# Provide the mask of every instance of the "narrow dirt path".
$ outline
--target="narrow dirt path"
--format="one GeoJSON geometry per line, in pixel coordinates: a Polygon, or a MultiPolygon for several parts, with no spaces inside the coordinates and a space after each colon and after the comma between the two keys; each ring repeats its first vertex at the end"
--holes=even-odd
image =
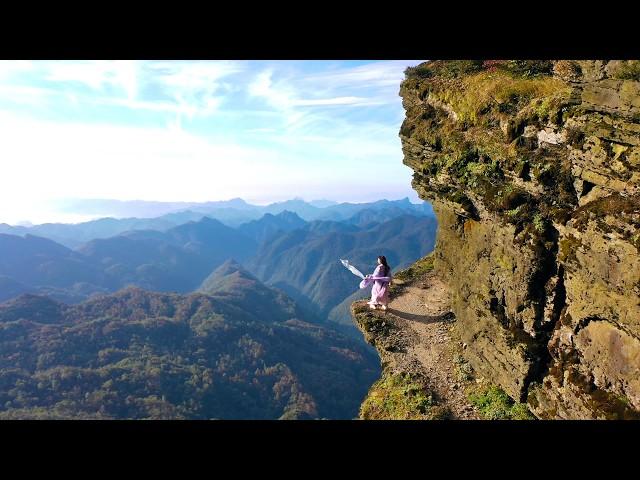
{"type": "Polygon", "coordinates": [[[433,273],[428,273],[422,279],[408,285],[390,302],[387,315],[392,315],[397,326],[410,329],[416,335],[411,335],[406,350],[407,357],[418,361],[424,372],[428,382],[441,404],[449,408],[456,419],[475,419],[479,418],[465,395],[463,386],[456,373],[452,343],[453,325],[455,318],[451,311],[448,287],[433,273]]]}

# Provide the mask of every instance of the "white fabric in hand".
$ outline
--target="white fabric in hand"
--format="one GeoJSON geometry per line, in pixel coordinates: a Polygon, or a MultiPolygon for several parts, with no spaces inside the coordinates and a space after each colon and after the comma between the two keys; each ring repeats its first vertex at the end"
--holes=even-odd
{"type": "Polygon", "coordinates": [[[349,261],[347,260],[340,259],[341,263],[349,270],[355,275],[363,279],[365,278],[364,274],[362,274],[359,270],[349,263],[349,261]]]}

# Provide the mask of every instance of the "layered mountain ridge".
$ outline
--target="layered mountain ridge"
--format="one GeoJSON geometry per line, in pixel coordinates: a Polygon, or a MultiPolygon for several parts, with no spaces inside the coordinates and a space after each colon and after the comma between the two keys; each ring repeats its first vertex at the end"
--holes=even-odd
{"type": "Polygon", "coordinates": [[[363,345],[322,326],[302,319],[294,302],[284,294],[266,287],[235,261],[227,261],[208,277],[200,293],[186,295],[151,292],[132,287],[74,305],[66,305],[46,297],[26,294],[0,305],[0,419],[114,418],[255,419],[353,418],[368,385],[378,373],[376,356],[363,345]]]}
{"type": "MultiPolygon", "coordinates": [[[[210,273],[228,259],[235,259],[261,281],[282,290],[295,299],[308,318],[325,318],[332,309],[357,289],[357,280],[339,264],[338,258],[351,258],[364,269],[373,268],[377,254],[386,254],[395,268],[417,259],[433,248],[436,224],[429,208],[403,200],[378,202],[357,206],[359,210],[355,215],[344,220],[320,220],[306,221],[294,212],[284,210],[276,214],[266,213],[262,218],[245,223],[235,228],[207,216],[164,230],[132,230],[107,238],[94,239],[72,250],[51,240],[30,235],[20,236],[0,234],[0,303],[24,292],[45,295],[66,303],[78,303],[95,296],[134,286],[153,291],[186,293],[198,290],[210,273]]],[[[331,319],[357,335],[347,310],[341,309],[339,315],[332,315],[331,319]]]]}

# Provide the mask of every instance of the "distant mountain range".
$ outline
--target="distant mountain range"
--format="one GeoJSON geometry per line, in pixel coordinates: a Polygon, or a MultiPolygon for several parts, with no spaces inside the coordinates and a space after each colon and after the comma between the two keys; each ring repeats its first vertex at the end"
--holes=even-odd
{"type": "MultiPolygon", "coordinates": [[[[241,263],[259,280],[283,290],[297,302],[307,317],[327,318],[329,312],[357,290],[357,280],[339,264],[338,258],[347,258],[365,270],[373,270],[376,256],[384,254],[394,268],[403,267],[429,252],[434,246],[436,226],[435,218],[427,205],[413,205],[406,199],[399,201],[379,201],[364,205],[352,204],[338,204],[320,209],[307,204],[304,208],[321,210],[333,217],[352,216],[336,220],[305,220],[295,212],[284,210],[277,213],[266,213],[259,219],[249,221],[234,228],[206,216],[166,229],[134,229],[111,237],[90,240],[73,249],[49,239],[27,234],[23,236],[0,234],[0,303],[22,293],[44,294],[62,302],[78,303],[98,294],[113,292],[130,285],[153,291],[187,293],[200,289],[208,274],[231,258],[241,263]]],[[[295,200],[272,205],[274,212],[285,203],[289,207],[299,207],[304,202],[295,200]]],[[[353,327],[348,311],[343,308],[340,323],[353,327]]],[[[145,219],[145,224],[162,223],[167,219],[145,219]]],[[[101,225],[107,219],[76,226],[101,225]]],[[[182,214],[170,214],[175,222],[182,214]]],[[[332,321],[341,316],[333,312],[332,321]]]]}
{"type": "Polygon", "coordinates": [[[286,232],[304,227],[308,223],[295,213],[286,210],[276,215],[267,212],[261,219],[248,222],[239,226],[238,230],[242,233],[254,239],[259,244],[276,234],[282,232],[286,232]]]}
{"type": "MultiPolygon", "coordinates": [[[[345,221],[361,211],[377,212],[384,217],[383,212],[398,211],[419,216],[430,216],[434,214],[429,203],[415,204],[411,203],[408,198],[394,201],[383,200],[369,203],[338,203],[325,200],[307,202],[297,199],[275,203],[265,206],[252,205],[239,198],[227,201],[199,203],[125,202],[110,200],[91,200],[73,205],[75,213],[85,213],[111,211],[115,216],[130,215],[132,211],[151,218],[106,218],[75,224],[52,223],[32,226],[12,226],[0,222],[0,233],[19,235],[31,234],[51,239],[70,248],[75,248],[93,239],[107,238],[132,230],[151,230],[164,231],[190,221],[197,221],[205,216],[218,220],[228,226],[237,227],[244,223],[260,219],[266,214],[276,215],[285,211],[295,213],[306,221],[322,220],[345,221]],[[155,216],[152,212],[162,212],[155,216]]],[[[387,219],[392,218],[387,214],[387,219]]]]}
{"type": "MultiPolygon", "coordinates": [[[[348,296],[358,290],[359,279],[343,267],[337,259],[347,258],[363,272],[372,273],[375,268],[377,255],[385,255],[394,270],[404,267],[430,252],[434,248],[437,223],[435,217],[417,217],[410,215],[401,216],[363,229],[349,230],[354,225],[346,225],[344,230],[323,231],[319,229],[298,229],[280,235],[263,244],[246,266],[267,284],[277,286],[301,304],[313,304],[324,317],[348,296]]],[[[350,316],[343,320],[351,324],[350,316]]]]}
{"type": "Polygon", "coordinates": [[[86,299],[90,294],[114,291],[129,285],[134,285],[151,290],[183,292],[193,291],[212,270],[229,258],[247,259],[254,253],[258,246],[254,240],[216,220],[205,217],[197,222],[189,222],[164,232],[148,230],[132,231],[111,238],[92,240],[73,251],[48,239],[28,235],[24,237],[0,234],[0,272],[8,291],[0,290],[0,301],[11,298],[13,290],[26,288],[29,292],[49,295],[59,300],[72,303],[86,299]]]}
{"type": "Polygon", "coordinates": [[[108,238],[132,230],[151,230],[164,231],[187,222],[200,220],[205,214],[194,212],[187,211],[178,213],[172,213],[156,218],[124,218],[120,219],[106,218],[75,224],[68,224],[52,223],[33,226],[29,227],[0,224],[0,233],[18,235],[31,234],[51,239],[70,248],[75,248],[91,240],[101,238],[108,238]]]}
{"type": "Polygon", "coordinates": [[[370,294],[358,289],[359,279],[343,268],[338,259],[347,258],[366,274],[374,269],[377,255],[386,255],[394,271],[407,265],[433,250],[437,225],[429,204],[413,205],[407,199],[359,204],[306,203],[298,199],[258,208],[238,199],[229,203],[209,206],[227,215],[226,220],[193,211],[175,212],[148,219],[103,219],[76,225],[43,225],[32,227],[8,227],[13,233],[0,233],[0,418],[353,418],[369,386],[379,373],[378,358],[353,327],[348,308],[352,299],[370,294]],[[43,234],[65,239],[65,245],[43,234]]]}
{"type": "Polygon", "coordinates": [[[121,418],[247,419],[354,418],[369,386],[379,374],[378,357],[366,346],[321,325],[303,321],[294,301],[281,292],[267,287],[234,261],[227,261],[206,278],[198,293],[186,295],[157,293],[131,288],[70,306],[36,295],[24,295],[0,305],[0,419],[121,418]]]}

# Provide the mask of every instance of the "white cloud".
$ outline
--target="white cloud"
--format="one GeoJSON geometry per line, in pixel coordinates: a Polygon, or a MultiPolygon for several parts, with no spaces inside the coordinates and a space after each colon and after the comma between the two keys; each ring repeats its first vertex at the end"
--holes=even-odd
{"type": "Polygon", "coordinates": [[[406,66],[418,63],[418,61],[380,61],[353,67],[335,68],[328,72],[309,74],[295,70],[277,71],[272,67],[258,73],[248,87],[249,96],[263,99],[272,109],[281,113],[282,124],[286,133],[299,135],[323,128],[330,139],[333,134],[346,135],[344,128],[350,129],[351,125],[346,115],[340,115],[347,108],[388,105],[394,105],[400,114],[402,110],[398,92],[400,83],[403,78],[406,66]],[[332,107],[337,111],[328,112],[326,107],[332,107]]]}
{"type": "Polygon", "coordinates": [[[404,77],[403,73],[406,66],[415,65],[422,61],[415,61],[395,60],[393,61],[387,61],[373,62],[355,67],[339,69],[334,71],[308,75],[304,77],[304,81],[324,85],[331,88],[350,87],[356,87],[362,89],[372,87],[388,87],[398,90],[400,82],[404,77]]]}
{"type": "MultiPolygon", "coordinates": [[[[398,134],[402,110],[397,92],[405,63],[383,62],[310,75],[298,70],[297,64],[272,64],[269,69],[259,71],[247,62],[77,62],[36,62],[40,75],[54,83],[10,83],[20,77],[14,67],[8,81],[0,83],[0,97],[17,105],[41,106],[47,118],[61,118],[69,107],[74,115],[92,113],[91,123],[65,123],[34,119],[32,109],[0,113],[2,175],[0,179],[0,222],[14,219],[38,221],[46,213],[48,200],[61,197],[134,199],[176,201],[201,201],[239,197],[250,199],[271,198],[276,194],[341,198],[337,192],[357,191],[361,196],[379,181],[384,188],[410,188],[410,169],[401,166],[402,156],[398,134]],[[123,110],[145,111],[145,123],[157,113],[157,124],[167,128],[129,127],[137,119],[123,110]],[[366,106],[390,105],[390,111],[378,108],[367,111],[366,106]],[[111,116],[99,124],[103,110],[111,116]],[[199,135],[183,130],[197,126],[199,135]],[[196,117],[201,121],[184,123],[183,119],[196,117]],[[100,108],[107,106],[123,107],[121,111],[100,108]],[[234,75],[252,69],[251,75],[234,75]]],[[[24,64],[21,71],[32,67],[24,64]]]]}
{"type": "Polygon", "coordinates": [[[217,138],[206,139],[178,129],[138,128],[107,125],[53,123],[0,112],[2,174],[0,186],[0,222],[15,218],[37,220],[41,208],[51,199],[67,197],[84,198],[114,198],[123,200],[202,201],[243,196],[248,198],[282,191],[301,195],[315,182],[318,196],[322,185],[361,183],[367,179],[367,171],[376,164],[372,179],[381,177],[393,182],[396,161],[400,160],[400,147],[385,139],[365,136],[330,140],[323,135],[295,138],[283,135],[283,142],[260,148],[240,145],[231,139],[217,138]],[[339,170],[328,168],[327,164],[340,165],[339,170]]]}
{"type": "Polygon", "coordinates": [[[33,71],[34,65],[32,61],[21,60],[17,61],[7,60],[0,60],[0,81],[4,81],[18,74],[26,72],[33,71]]]}
{"type": "Polygon", "coordinates": [[[132,99],[136,97],[138,89],[138,61],[97,61],[59,62],[53,61],[42,64],[46,71],[45,79],[56,82],[77,82],[85,85],[95,90],[104,91],[105,87],[112,86],[125,93],[127,98],[132,99]]]}
{"type": "Polygon", "coordinates": [[[311,106],[334,105],[355,105],[366,106],[380,104],[380,102],[373,101],[364,97],[346,96],[344,97],[327,98],[317,99],[308,99],[296,100],[291,103],[295,106],[311,106]]]}
{"type": "Polygon", "coordinates": [[[0,99],[21,105],[43,105],[49,97],[56,94],[56,92],[44,88],[28,86],[7,84],[0,84],[0,99]]]}
{"type": "Polygon", "coordinates": [[[65,124],[34,120],[0,112],[0,128],[5,139],[0,144],[0,156],[3,160],[2,188],[0,192],[0,203],[15,206],[13,199],[67,197],[202,201],[227,196],[238,196],[238,190],[246,191],[256,185],[275,183],[280,179],[303,181],[307,174],[322,170],[319,165],[304,164],[304,160],[292,157],[277,149],[249,147],[221,139],[208,140],[177,129],[119,127],[110,125],[65,124]],[[299,168],[291,169],[297,160],[299,168]]]}
{"type": "Polygon", "coordinates": [[[68,94],[71,90],[78,104],[116,105],[135,110],[169,112],[190,118],[210,115],[218,110],[223,100],[223,94],[236,90],[237,86],[220,80],[244,70],[246,66],[243,62],[211,61],[202,62],[180,61],[41,61],[23,63],[10,61],[0,62],[0,95],[10,98],[14,93],[23,97],[32,104],[42,103],[49,97],[60,95],[69,100],[68,94]],[[27,71],[38,72],[30,79],[41,82],[38,87],[16,83],[16,74],[27,71]],[[82,92],[77,89],[78,85],[88,87],[89,91],[82,92]],[[49,82],[50,87],[42,87],[42,81],[49,82]]]}
{"type": "Polygon", "coordinates": [[[176,61],[167,61],[165,62],[149,62],[147,65],[147,71],[153,74],[154,78],[158,79],[163,83],[173,89],[194,91],[195,90],[206,90],[211,89],[212,85],[218,86],[217,81],[229,75],[241,72],[245,69],[242,63],[229,61],[206,61],[198,62],[176,61]]]}
{"type": "Polygon", "coordinates": [[[220,194],[220,188],[232,189],[244,180],[251,185],[268,173],[273,156],[231,143],[211,143],[199,137],[177,130],[170,131],[162,129],[122,127],[107,125],[63,124],[31,120],[0,113],[0,127],[5,137],[0,146],[0,156],[3,160],[2,188],[0,192],[0,201],[5,205],[15,205],[11,198],[50,198],[64,196],[159,200],[205,200],[220,194]],[[261,163],[258,158],[265,158],[266,163],[261,163]]]}
{"type": "Polygon", "coordinates": [[[249,129],[245,130],[246,132],[251,133],[273,133],[277,132],[277,129],[271,128],[255,128],[253,129],[249,129]]]}
{"type": "Polygon", "coordinates": [[[257,75],[254,81],[249,84],[248,89],[249,94],[254,97],[262,97],[271,106],[278,110],[287,110],[291,108],[295,92],[288,86],[283,83],[276,85],[272,82],[273,70],[269,69],[262,72],[257,75]]]}
{"type": "Polygon", "coordinates": [[[302,94],[317,91],[315,88],[309,88],[304,91],[291,79],[283,79],[276,82],[273,79],[274,71],[270,69],[259,73],[256,77],[254,81],[249,84],[248,89],[249,94],[254,97],[262,97],[269,105],[278,110],[289,111],[296,107],[331,106],[361,106],[382,104],[382,102],[368,97],[354,96],[333,96],[314,98],[306,97],[302,94]]]}
{"type": "Polygon", "coordinates": [[[150,101],[134,100],[115,98],[117,99],[112,99],[101,98],[103,99],[89,100],[91,103],[105,105],[113,105],[122,106],[134,110],[145,110],[159,112],[184,113],[190,113],[188,107],[168,101],[150,101]]]}
{"type": "Polygon", "coordinates": [[[220,61],[206,61],[198,62],[173,61],[169,62],[150,62],[145,65],[146,77],[149,83],[158,84],[163,91],[176,102],[179,107],[178,111],[192,118],[197,115],[209,115],[217,110],[223,101],[223,93],[233,89],[228,82],[221,82],[221,79],[245,70],[246,66],[242,62],[220,61]]]}

